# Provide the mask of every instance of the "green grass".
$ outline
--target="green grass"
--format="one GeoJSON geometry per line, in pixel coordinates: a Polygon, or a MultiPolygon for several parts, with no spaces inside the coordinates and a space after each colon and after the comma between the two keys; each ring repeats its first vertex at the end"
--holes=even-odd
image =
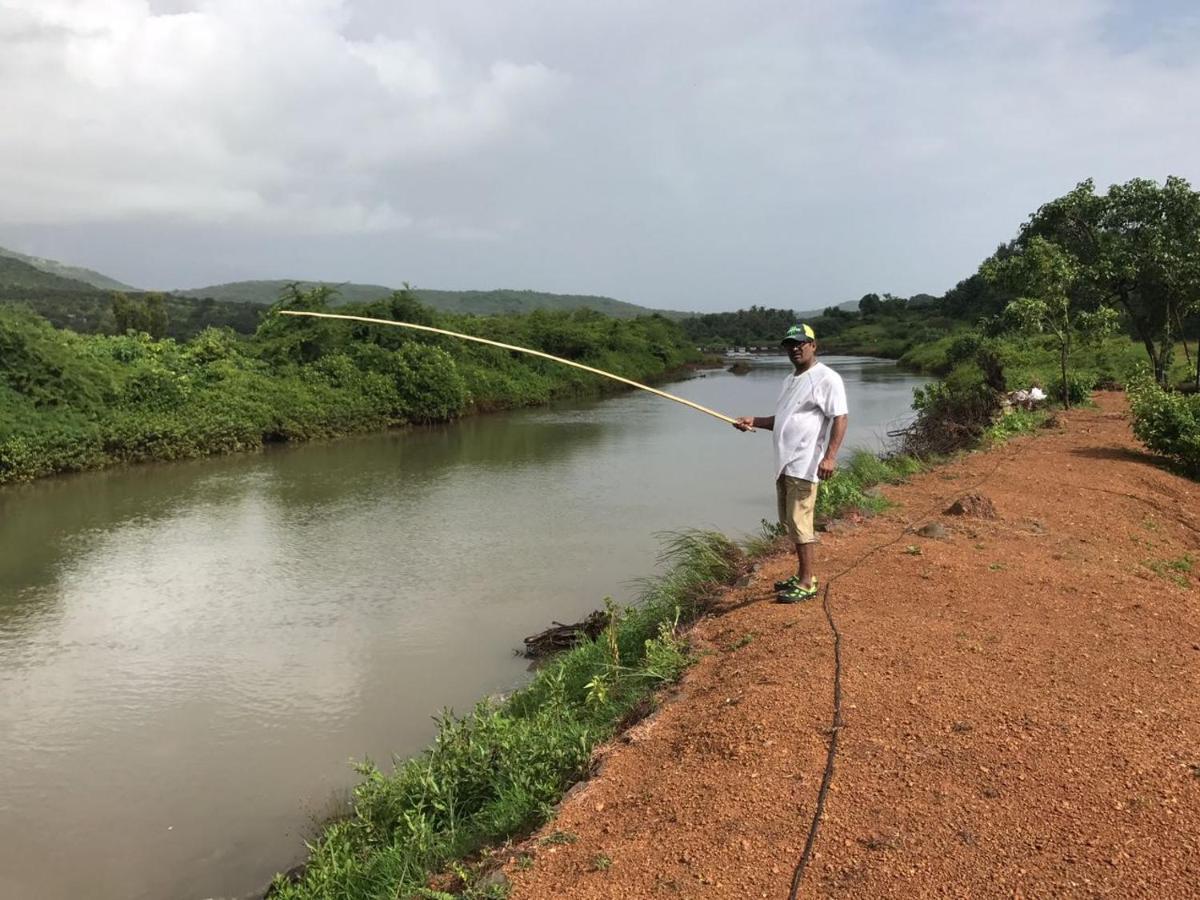
{"type": "MultiPolygon", "coordinates": [[[[974,349],[983,341],[997,350],[1004,367],[1007,390],[1026,389],[1036,384],[1049,391],[1061,378],[1058,355],[1051,338],[1045,337],[981,339],[977,333],[964,329],[913,346],[899,357],[900,365],[914,370],[940,375],[948,374],[956,365],[972,356],[974,349]]],[[[1084,378],[1091,387],[1110,384],[1123,386],[1149,363],[1143,344],[1126,336],[1113,336],[1096,343],[1077,347],[1071,354],[1070,371],[1084,378]]],[[[1195,347],[1188,345],[1193,363],[1188,365],[1183,343],[1178,343],[1175,349],[1169,373],[1172,382],[1181,383],[1194,378],[1195,347]]]]}
{"type": "Polygon", "coordinates": [[[995,446],[1002,444],[1013,437],[1034,432],[1049,420],[1050,414],[1044,410],[1033,410],[1013,409],[1003,416],[984,433],[984,445],[995,446]]]}
{"type": "Polygon", "coordinates": [[[924,465],[910,457],[896,457],[885,459],[865,451],[858,451],[829,479],[821,483],[816,504],[816,515],[823,518],[831,518],[853,508],[868,512],[877,512],[887,507],[887,501],[881,496],[867,491],[878,484],[897,484],[923,469],[924,465]]]}
{"type": "Polygon", "coordinates": [[[1189,553],[1173,559],[1161,560],[1149,559],[1143,560],[1142,565],[1149,569],[1158,576],[1171,581],[1177,585],[1186,588],[1190,586],[1190,580],[1188,576],[1192,573],[1195,561],[1189,553]]]}

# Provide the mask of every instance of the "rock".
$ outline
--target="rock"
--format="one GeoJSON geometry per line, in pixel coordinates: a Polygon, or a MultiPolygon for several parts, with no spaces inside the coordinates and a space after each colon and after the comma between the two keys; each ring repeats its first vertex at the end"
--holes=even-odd
{"type": "Polygon", "coordinates": [[[986,519],[997,519],[997,513],[994,505],[990,498],[980,494],[969,494],[957,500],[946,510],[946,514],[960,516],[967,516],[986,519]]]}
{"type": "Polygon", "coordinates": [[[490,888],[497,887],[508,889],[511,885],[508,877],[502,868],[496,868],[476,880],[473,886],[478,889],[485,891],[490,888]]]}
{"type": "Polygon", "coordinates": [[[920,536],[933,539],[945,539],[950,535],[946,528],[939,523],[935,522],[931,522],[920,527],[916,532],[920,536]]]}

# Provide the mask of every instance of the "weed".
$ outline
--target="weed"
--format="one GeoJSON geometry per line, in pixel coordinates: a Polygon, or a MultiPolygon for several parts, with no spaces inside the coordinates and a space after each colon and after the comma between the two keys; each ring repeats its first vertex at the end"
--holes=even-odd
{"type": "Polygon", "coordinates": [[[764,518],[760,520],[760,532],[759,539],[768,544],[772,544],[779,539],[787,536],[787,527],[778,521],[773,522],[764,518]]]}
{"type": "Polygon", "coordinates": [[[1177,559],[1161,560],[1147,559],[1142,561],[1142,565],[1148,568],[1158,576],[1171,581],[1181,587],[1188,587],[1190,583],[1188,576],[1193,571],[1194,560],[1191,554],[1185,554],[1177,559]]]}
{"type": "Polygon", "coordinates": [[[594,871],[606,871],[612,866],[612,860],[606,853],[598,853],[593,857],[592,864],[594,871]]]}
{"type": "Polygon", "coordinates": [[[1002,571],[1006,569],[1005,565],[1001,563],[991,563],[988,568],[992,571],[1002,571]]]}
{"type": "Polygon", "coordinates": [[[740,649],[752,643],[756,637],[756,633],[750,632],[742,636],[742,637],[727,649],[731,652],[740,649]]]}
{"type": "Polygon", "coordinates": [[[994,445],[1000,445],[1015,436],[1026,434],[1036,431],[1046,421],[1047,413],[1043,411],[1033,411],[1013,409],[1008,414],[1001,416],[999,420],[985,431],[985,442],[994,445]]]}
{"type": "Polygon", "coordinates": [[[1192,572],[1194,560],[1190,554],[1185,554],[1182,558],[1167,561],[1167,568],[1181,572],[1188,573],[1192,572]]]}
{"type": "Polygon", "coordinates": [[[904,552],[909,555],[918,556],[923,554],[922,550],[919,546],[913,545],[906,545],[904,552]]]}
{"type": "Polygon", "coordinates": [[[578,838],[574,833],[570,832],[556,830],[539,841],[541,845],[546,846],[567,845],[576,843],[578,838]]]}

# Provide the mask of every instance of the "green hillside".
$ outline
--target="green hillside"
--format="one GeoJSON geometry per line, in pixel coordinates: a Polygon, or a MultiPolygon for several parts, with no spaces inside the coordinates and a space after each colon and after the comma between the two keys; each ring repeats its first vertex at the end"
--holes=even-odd
{"type": "MultiPolygon", "coordinates": [[[[113,291],[44,271],[15,257],[0,255],[0,306],[29,309],[48,320],[53,325],[86,334],[113,333],[117,327],[113,312],[113,291]]],[[[222,301],[166,297],[166,310],[168,318],[167,335],[179,339],[187,339],[209,326],[228,326],[243,334],[253,333],[266,310],[262,305],[222,301]]],[[[130,291],[126,293],[138,303],[150,295],[130,291]]]]}
{"type": "Polygon", "coordinates": [[[81,282],[89,289],[136,291],[137,289],[90,269],[69,265],[50,259],[23,254],[0,246],[0,257],[18,261],[50,275],[77,282],[81,282]]]}
{"type": "MultiPolygon", "coordinates": [[[[671,318],[682,318],[686,313],[652,309],[607,297],[591,295],[557,294],[527,290],[488,290],[454,291],[414,288],[410,292],[424,304],[440,312],[477,315],[522,314],[536,310],[569,311],[586,308],[617,318],[632,318],[657,312],[671,318]]],[[[389,296],[396,288],[373,284],[274,280],[252,280],[173,291],[174,296],[254,303],[269,305],[275,302],[289,285],[295,283],[304,291],[325,285],[337,291],[336,304],[370,302],[389,296]]]]}
{"type": "Polygon", "coordinates": [[[84,293],[94,293],[96,289],[91,285],[82,281],[54,274],[32,265],[14,256],[0,254],[0,296],[9,296],[15,293],[26,292],[45,292],[79,294],[84,293]]]}
{"type": "Polygon", "coordinates": [[[337,290],[337,303],[370,302],[387,297],[393,292],[393,288],[375,284],[295,281],[284,279],[269,280],[252,280],[212,285],[198,288],[172,291],[174,296],[202,299],[210,298],[219,301],[231,301],[271,305],[280,299],[281,293],[293,284],[306,291],[322,285],[337,290]]]}
{"type": "Polygon", "coordinates": [[[527,290],[496,289],[492,290],[451,291],[413,288],[412,292],[420,301],[437,310],[452,313],[483,315],[508,314],[524,314],[535,310],[568,311],[585,308],[616,318],[629,318],[657,313],[670,318],[682,318],[689,313],[649,308],[603,296],[591,295],[557,294],[527,290]]]}

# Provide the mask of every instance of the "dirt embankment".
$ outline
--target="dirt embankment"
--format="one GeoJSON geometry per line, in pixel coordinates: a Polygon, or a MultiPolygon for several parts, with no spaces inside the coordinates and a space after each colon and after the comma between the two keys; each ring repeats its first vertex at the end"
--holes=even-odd
{"type": "MultiPolygon", "coordinates": [[[[818,554],[822,574],[836,573],[910,526],[941,525],[941,537],[908,533],[832,583],[832,611],[842,634],[844,726],[825,815],[800,896],[907,897],[1114,896],[1168,898],[1200,895],[1200,486],[1156,468],[1131,439],[1122,395],[1104,394],[1098,408],[1071,412],[1057,427],[887,489],[896,507],[863,525],[826,537],[818,554]],[[953,501],[973,492],[994,502],[996,518],[943,514],[953,501]]],[[[832,712],[833,640],[819,603],[784,607],[771,602],[771,582],[790,573],[792,561],[780,555],[692,631],[703,657],[657,715],[605,750],[600,774],[567,798],[557,818],[520,849],[527,853],[506,867],[516,898],[786,897],[810,825],[825,763],[832,712]]]]}

